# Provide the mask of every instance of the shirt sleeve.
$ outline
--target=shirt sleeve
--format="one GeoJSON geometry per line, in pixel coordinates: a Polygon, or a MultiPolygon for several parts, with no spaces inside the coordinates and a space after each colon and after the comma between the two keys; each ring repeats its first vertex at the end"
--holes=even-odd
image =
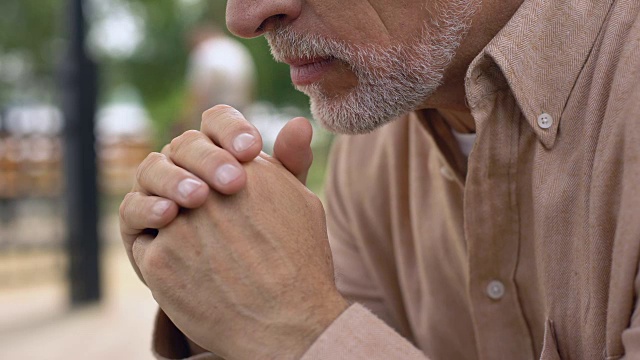
{"type": "Polygon", "coordinates": [[[368,360],[398,359],[409,360],[428,360],[425,356],[410,343],[382,321],[362,306],[358,304],[353,304],[334,321],[313,344],[300,360],[327,360],[331,359],[368,360]]]}
{"type": "Polygon", "coordinates": [[[179,359],[200,360],[224,360],[223,358],[211,353],[205,353],[192,356],[189,346],[183,333],[179,330],[162,310],[158,309],[152,341],[152,352],[156,359],[161,360],[179,359]]]}
{"type": "MultiPolygon", "coordinates": [[[[338,359],[361,360],[382,360],[392,359],[415,360],[428,360],[425,356],[410,343],[360,304],[353,304],[346,310],[327,328],[302,357],[301,360],[334,360],[338,359]]],[[[177,359],[200,360],[222,360],[224,359],[212,353],[206,353],[193,356],[189,356],[189,349],[184,336],[175,326],[160,308],[156,317],[155,330],[153,336],[153,352],[156,359],[161,360],[177,359]]]]}

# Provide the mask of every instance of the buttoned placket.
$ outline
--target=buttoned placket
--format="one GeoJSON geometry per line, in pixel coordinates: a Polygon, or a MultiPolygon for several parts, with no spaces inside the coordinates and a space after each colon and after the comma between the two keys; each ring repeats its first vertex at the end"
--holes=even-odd
{"type": "Polygon", "coordinates": [[[519,252],[519,220],[516,198],[516,180],[519,132],[522,115],[514,98],[508,89],[497,91],[492,79],[484,78],[479,71],[467,85],[474,88],[467,92],[478,96],[469,102],[477,125],[477,138],[474,150],[470,157],[465,191],[464,218],[469,260],[469,291],[479,359],[534,359],[534,352],[530,332],[521,307],[514,278],[519,252]]]}

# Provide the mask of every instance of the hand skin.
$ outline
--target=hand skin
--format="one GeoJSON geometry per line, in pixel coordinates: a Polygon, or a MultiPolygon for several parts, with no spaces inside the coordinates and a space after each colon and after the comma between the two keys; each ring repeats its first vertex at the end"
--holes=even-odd
{"type": "Polygon", "coordinates": [[[132,253],[143,277],[159,304],[180,330],[197,344],[227,359],[295,359],[300,358],[315,340],[348,305],[335,288],[331,254],[327,238],[324,212],[321,201],[275,160],[263,154],[245,165],[247,180],[245,189],[232,197],[210,192],[205,203],[197,209],[186,210],[167,226],[159,230],[157,237],[141,236],[133,244],[132,253]]]}
{"type": "MultiPolygon", "coordinates": [[[[146,229],[157,229],[166,226],[177,216],[179,206],[186,208],[196,208],[204,202],[211,189],[226,194],[232,194],[243,189],[246,179],[244,172],[238,181],[223,186],[213,181],[208,182],[210,190],[199,177],[173,165],[172,157],[190,166],[189,160],[195,158],[206,159],[200,165],[214,174],[216,166],[224,165],[224,161],[215,161],[210,158],[217,156],[235,157],[238,162],[252,160],[258,154],[262,145],[260,134],[240,113],[225,105],[218,105],[203,114],[202,133],[186,132],[182,138],[193,138],[203,134],[207,135],[211,141],[208,149],[197,151],[177,151],[172,154],[170,145],[165,146],[161,154],[153,153],[140,165],[136,182],[131,193],[127,195],[120,208],[120,218],[121,234],[131,262],[140,279],[144,280],[133,258],[132,245],[136,238],[145,234],[146,229]],[[187,178],[199,182],[199,186],[188,198],[180,197],[176,189],[179,183],[187,178]],[[230,139],[235,139],[242,134],[250,134],[256,137],[256,142],[244,151],[238,152],[230,139]],[[147,186],[145,181],[150,177],[165,180],[165,187],[147,186]],[[178,155],[186,157],[183,161],[178,155]]],[[[276,140],[274,148],[274,157],[304,184],[313,156],[310,146],[312,130],[308,121],[303,118],[294,118],[282,130],[276,140]]],[[[206,351],[187,337],[192,353],[197,354],[206,351]]],[[[178,137],[173,143],[174,147],[194,142],[178,137]]],[[[234,164],[233,160],[226,162],[234,164]]],[[[202,175],[206,171],[199,171],[202,175]]]]}
{"type": "MultiPolygon", "coordinates": [[[[140,279],[144,281],[133,259],[131,251],[132,245],[136,238],[147,233],[149,229],[159,229],[169,224],[177,216],[179,208],[193,209],[202,206],[211,190],[226,194],[234,194],[242,190],[246,184],[246,173],[241,164],[252,160],[258,156],[262,147],[262,140],[258,131],[237,110],[225,105],[217,105],[205,112],[202,117],[201,131],[188,131],[174,139],[171,144],[164,147],[161,153],[152,153],[139,165],[133,190],[126,195],[120,207],[120,231],[129,259],[140,279]],[[228,164],[238,171],[237,179],[222,185],[217,179],[217,170],[228,164]],[[246,139],[248,133],[256,140],[242,151],[236,150],[235,140],[242,136],[246,139]],[[184,183],[192,185],[192,193],[183,196],[179,190],[184,183]],[[193,169],[191,173],[184,169],[193,169]],[[180,165],[176,167],[174,160],[180,165]]],[[[308,120],[299,117],[291,120],[279,133],[274,146],[274,157],[304,184],[313,159],[311,148],[312,129],[308,120]]]]}

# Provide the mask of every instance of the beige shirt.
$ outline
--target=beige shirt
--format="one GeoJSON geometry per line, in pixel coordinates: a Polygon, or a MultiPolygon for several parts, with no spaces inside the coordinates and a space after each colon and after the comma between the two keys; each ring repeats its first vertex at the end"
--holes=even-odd
{"type": "Polygon", "coordinates": [[[640,315],[637,310],[640,244],[640,0],[526,0],[513,18],[472,63],[466,77],[467,100],[477,125],[477,139],[467,162],[448,126],[435,112],[427,110],[411,114],[369,135],[340,137],[335,144],[327,187],[327,216],[338,287],[345,297],[354,302],[315,342],[302,359],[599,359],[640,358],[640,315]]]}

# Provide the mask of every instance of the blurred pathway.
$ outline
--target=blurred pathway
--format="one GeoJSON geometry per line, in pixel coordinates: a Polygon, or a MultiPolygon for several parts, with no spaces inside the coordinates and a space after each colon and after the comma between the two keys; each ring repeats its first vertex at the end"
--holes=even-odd
{"type": "Polygon", "coordinates": [[[150,293],[138,279],[130,266],[125,253],[118,239],[117,220],[113,215],[105,220],[103,233],[108,235],[105,242],[103,257],[104,298],[101,304],[74,310],[68,310],[65,284],[60,281],[53,282],[28,288],[0,291],[0,359],[31,359],[62,360],[89,359],[96,360],[131,359],[142,360],[153,359],[150,352],[150,340],[156,305],[150,293]]]}

